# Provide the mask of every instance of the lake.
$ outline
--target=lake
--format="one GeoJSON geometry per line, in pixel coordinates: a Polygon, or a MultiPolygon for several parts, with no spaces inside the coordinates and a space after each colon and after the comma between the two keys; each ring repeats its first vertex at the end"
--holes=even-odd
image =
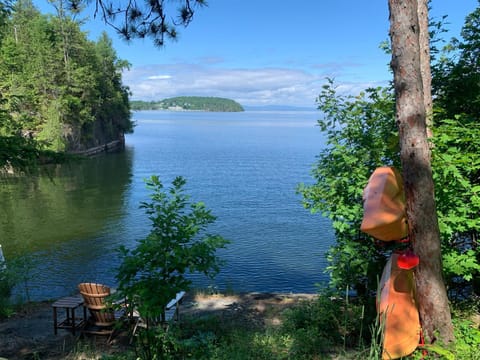
{"type": "Polygon", "coordinates": [[[125,152],[102,155],[75,163],[57,167],[51,176],[32,179],[18,179],[2,184],[0,192],[0,239],[7,261],[21,254],[30,255],[24,267],[28,296],[35,300],[57,298],[75,292],[77,283],[84,281],[101,282],[115,286],[115,269],[118,264],[117,249],[119,245],[134,246],[136,241],[145,237],[150,232],[150,223],[139,204],[150,196],[143,180],[157,174],[166,188],[179,174],[187,179],[186,191],[195,202],[202,200],[217,218],[208,232],[220,234],[232,242],[217,254],[227,262],[214,281],[193,275],[195,286],[241,291],[316,292],[316,284],[328,282],[324,253],[335,241],[330,221],[318,214],[313,215],[302,207],[301,198],[295,191],[300,182],[312,183],[310,171],[324,145],[324,140],[316,124],[319,112],[297,111],[276,112],[252,111],[237,113],[172,112],[142,111],[134,113],[135,132],[126,136],[125,152]]]}

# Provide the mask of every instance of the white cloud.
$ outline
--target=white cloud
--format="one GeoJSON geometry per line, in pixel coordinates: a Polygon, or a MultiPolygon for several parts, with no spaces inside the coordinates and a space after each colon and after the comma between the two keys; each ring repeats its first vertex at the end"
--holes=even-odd
{"type": "Polygon", "coordinates": [[[169,75],[153,75],[146,78],[149,80],[158,80],[169,79],[172,77],[169,75]]]}
{"type": "MultiPolygon", "coordinates": [[[[243,105],[274,105],[315,106],[315,100],[319,94],[328,74],[288,68],[263,68],[251,69],[214,67],[195,64],[180,64],[152,65],[135,67],[123,74],[124,83],[129,86],[135,100],[159,100],[170,97],[179,96],[214,96],[230,98],[237,101],[243,105]]],[[[344,84],[343,89],[350,87],[353,91],[362,88],[362,84],[344,84]]],[[[371,85],[367,84],[364,88],[371,85]]]]}

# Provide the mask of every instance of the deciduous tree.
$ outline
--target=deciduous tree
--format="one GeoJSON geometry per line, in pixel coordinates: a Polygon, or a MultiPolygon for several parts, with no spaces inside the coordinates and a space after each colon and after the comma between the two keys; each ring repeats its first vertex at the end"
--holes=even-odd
{"type": "Polygon", "coordinates": [[[152,192],[150,202],[142,202],[141,207],[145,209],[146,213],[152,224],[152,229],[149,235],[144,239],[140,240],[135,248],[130,250],[123,246],[120,248],[121,262],[117,275],[119,296],[130,300],[130,305],[136,307],[144,319],[149,319],[151,324],[155,324],[155,318],[165,322],[165,308],[168,302],[180,291],[185,291],[189,289],[192,281],[187,275],[191,273],[198,273],[213,277],[218,273],[221,261],[216,255],[216,250],[225,247],[228,241],[219,235],[208,234],[207,229],[216,219],[202,202],[192,203],[184,191],[186,180],[181,177],[174,178],[170,189],[164,190],[163,185],[157,176],[152,176],[147,182],[147,186],[152,192]]]}

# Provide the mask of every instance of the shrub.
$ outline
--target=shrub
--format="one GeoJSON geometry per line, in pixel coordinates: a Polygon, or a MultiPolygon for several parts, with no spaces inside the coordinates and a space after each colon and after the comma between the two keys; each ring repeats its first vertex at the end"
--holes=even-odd
{"type": "MultiPolygon", "coordinates": [[[[4,318],[9,316],[12,312],[10,298],[12,290],[15,284],[14,279],[10,272],[6,270],[0,270],[0,318],[4,318]]],[[[1,264],[0,267],[1,269],[1,264]]]]}
{"type": "Polygon", "coordinates": [[[171,334],[164,333],[162,326],[165,322],[165,306],[180,291],[188,291],[192,281],[187,277],[187,273],[200,273],[213,278],[219,270],[222,262],[215,254],[216,250],[226,246],[227,240],[218,235],[213,235],[206,232],[208,225],[212,224],[216,219],[202,202],[191,203],[183,188],[186,183],[184,178],[178,177],[173,180],[172,187],[166,192],[158,177],[152,176],[147,182],[147,187],[153,191],[150,202],[142,202],[141,206],[145,211],[152,223],[152,230],[146,238],[139,241],[137,246],[132,250],[120,247],[121,263],[117,273],[118,286],[117,297],[129,299],[129,305],[135,308],[146,322],[155,325],[142,335],[141,344],[147,359],[154,355],[158,358],[168,357],[170,353],[175,353],[178,344],[172,340],[171,334]]]}
{"type": "Polygon", "coordinates": [[[22,284],[23,288],[17,288],[16,291],[17,298],[15,302],[21,303],[25,301],[30,302],[29,289],[29,281],[33,275],[32,274],[34,263],[32,256],[28,255],[21,255],[8,262],[8,267],[6,261],[0,262],[0,318],[7,317],[13,313],[12,299],[12,295],[14,291],[14,288],[22,284]],[[23,297],[20,290],[23,290],[23,297]]]}
{"type": "Polygon", "coordinates": [[[349,303],[348,297],[344,298],[328,292],[325,292],[320,294],[315,301],[306,301],[295,307],[286,311],[285,316],[285,320],[282,327],[282,332],[289,335],[292,339],[292,343],[290,351],[292,356],[300,358],[307,356],[318,356],[339,349],[353,348],[362,342],[363,330],[363,323],[371,323],[370,319],[364,319],[364,308],[361,304],[349,303]]]}

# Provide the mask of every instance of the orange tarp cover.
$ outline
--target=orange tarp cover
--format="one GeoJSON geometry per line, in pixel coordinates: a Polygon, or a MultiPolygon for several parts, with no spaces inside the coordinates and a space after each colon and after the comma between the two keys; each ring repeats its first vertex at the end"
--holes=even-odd
{"type": "Polygon", "coordinates": [[[399,240],[407,236],[408,231],[405,210],[405,200],[403,188],[403,182],[400,173],[394,167],[378,167],[372,174],[363,192],[364,208],[364,215],[360,230],[380,240],[386,241],[399,240]]]}
{"type": "Polygon", "coordinates": [[[418,311],[415,299],[415,284],[413,274],[413,270],[402,270],[397,266],[398,254],[393,254],[385,266],[380,283],[379,288],[377,309],[384,331],[383,348],[382,359],[396,359],[409,355],[415,350],[419,343],[421,329],[420,324],[418,311]]]}

